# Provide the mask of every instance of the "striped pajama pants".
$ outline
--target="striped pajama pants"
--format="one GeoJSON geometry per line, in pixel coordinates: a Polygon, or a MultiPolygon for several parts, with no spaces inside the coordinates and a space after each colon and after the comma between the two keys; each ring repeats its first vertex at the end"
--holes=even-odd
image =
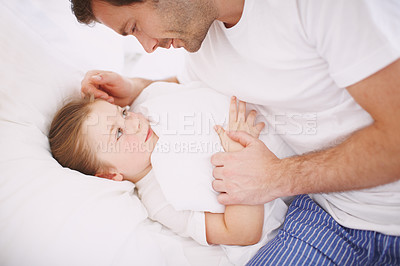
{"type": "Polygon", "coordinates": [[[341,226],[327,213],[307,195],[299,195],[292,203],[289,207],[283,227],[275,238],[259,250],[255,256],[249,261],[247,265],[400,265],[400,237],[386,235],[371,231],[350,229],[341,226]]]}

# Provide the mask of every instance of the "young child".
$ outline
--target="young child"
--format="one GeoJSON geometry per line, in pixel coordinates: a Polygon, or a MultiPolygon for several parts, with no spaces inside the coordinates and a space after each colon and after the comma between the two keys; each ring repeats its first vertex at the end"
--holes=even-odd
{"type": "MultiPolygon", "coordinates": [[[[156,220],[180,235],[191,237],[201,244],[250,245],[257,243],[260,239],[263,230],[264,212],[264,205],[250,206],[239,205],[226,206],[225,213],[214,213],[194,211],[176,211],[171,205],[166,202],[160,187],[152,172],[151,155],[159,138],[152,129],[149,122],[142,114],[130,112],[125,108],[104,101],[85,98],[72,101],[60,109],[52,122],[49,135],[50,147],[54,157],[62,166],[77,170],[85,174],[111,179],[117,181],[127,180],[136,184],[139,196],[147,209],[151,219],[156,220]]],[[[252,111],[246,116],[246,102],[239,101],[238,108],[236,98],[232,96],[229,113],[229,130],[243,130],[257,138],[264,127],[264,123],[255,123],[256,112],[252,111]]],[[[243,148],[240,144],[230,140],[221,126],[215,127],[225,151],[236,151],[243,148]]]]}

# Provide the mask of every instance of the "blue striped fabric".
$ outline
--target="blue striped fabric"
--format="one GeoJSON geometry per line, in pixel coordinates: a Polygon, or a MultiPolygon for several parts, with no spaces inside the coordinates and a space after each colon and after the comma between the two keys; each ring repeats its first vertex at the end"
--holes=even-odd
{"type": "Polygon", "coordinates": [[[299,195],[292,203],[289,208],[283,227],[275,238],[259,250],[255,256],[249,261],[247,265],[400,265],[400,237],[390,236],[371,231],[350,229],[341,226],[328,214],[320,207],[307,195],[299,195]]]}

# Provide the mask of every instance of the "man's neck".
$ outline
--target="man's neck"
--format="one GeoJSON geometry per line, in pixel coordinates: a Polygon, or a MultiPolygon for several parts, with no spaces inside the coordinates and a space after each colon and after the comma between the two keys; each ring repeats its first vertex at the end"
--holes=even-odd
{"type": "Polygon", "coordinates": [[[219,15],[217,19],[218,20],[224,23],[227,28],[229,28],[235,26],[239,21],[241,17],[243,12],[244,4],[245,0],[215,0],[216,2],[217,7],[219,11],[219,15]]]}

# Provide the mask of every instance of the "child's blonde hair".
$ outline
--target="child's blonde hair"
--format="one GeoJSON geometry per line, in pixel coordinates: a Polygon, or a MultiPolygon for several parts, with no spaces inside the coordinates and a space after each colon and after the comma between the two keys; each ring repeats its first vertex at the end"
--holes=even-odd
{"type": "Polygon", "coordinates": [[[94,102],[93,98],[85,98],[83,99],[75,99],[69,102],[60,109],[55,116],[50,126],[49,137],[50,148],[54,158],[63,166],[79,171],[85,174],[92,175],[105,170],[103,165],[96,156],[94,151],[90,148],[85,137],[88,135],[83,134],[83,124],[92,110],[91,106],[94,102]]]}

